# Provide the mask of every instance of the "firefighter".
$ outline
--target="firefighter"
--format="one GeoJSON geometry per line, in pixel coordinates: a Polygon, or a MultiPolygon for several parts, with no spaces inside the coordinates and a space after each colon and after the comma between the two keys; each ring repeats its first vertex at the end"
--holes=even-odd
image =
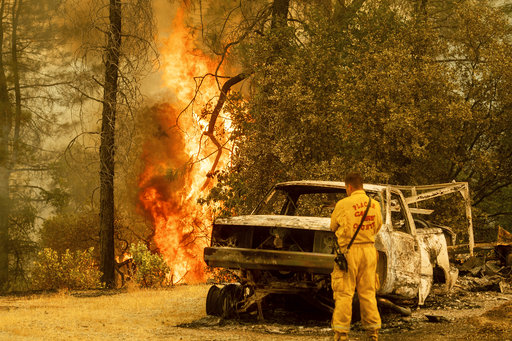
{"type": "Polygon", "coordinates": [[[342,271],[335,263],[331,278],[331,282],[335,304],[332,320],[332,327],[334,331],[334,340],[347,340],[350,327],[352,312],[352,302],[355,288],[357,290],[360,306],[362,324],[367,331],[371,340],[378,340],[378,332],[381,327],[381,321],[377,306],[376,297],[377,275],[376,277],[377,253],[374,244],[376,235],[382,224],[382,216],[379,202],[372,199],[367,215],[347,254],[347,247],[361,221],[367,206],[369,199],[363,188],[363,181],[361,175],[357,173],[348,173],[345,179],[347,197],[337,202],[331,217],[331,229],[336,235],[342,253],[346,253],[347,265],[347,271],[342,271]]]}

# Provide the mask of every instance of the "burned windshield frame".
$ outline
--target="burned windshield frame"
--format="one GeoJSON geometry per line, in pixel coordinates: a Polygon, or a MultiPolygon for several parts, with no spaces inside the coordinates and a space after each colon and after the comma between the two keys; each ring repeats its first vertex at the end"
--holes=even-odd
{"type": "MultiPolygon", "coordinates": [[[[260,214],[265,208],[279,193],[285,197],[285,200],[279,212],[273,212],[278,215],[285,215],[294,216],[298,208],[297,203],[300,196],[311,194],[340,194],[346,196],[346,188],[330,187],[302,186],[297,185],[291,186],[293,185],[281,186],[277,185],[270,191],[251,214],[260,214]]],[[[333,210],[336,202],[342,198],[333,201],[332,206],[333,210]]],[[[322,206],[328,207],[326,204],[322,206]]]]}

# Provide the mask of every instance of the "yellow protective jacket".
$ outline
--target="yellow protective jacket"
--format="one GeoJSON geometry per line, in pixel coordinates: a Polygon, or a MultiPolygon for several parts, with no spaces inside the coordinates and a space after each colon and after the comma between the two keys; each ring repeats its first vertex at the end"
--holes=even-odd
{"type": "MultiPolygon", "coordinates": [[[[369,199],[364,190],[356,190],[349,196],[339,201],[336,205],[331,217],[330,229],[336,234],[341,250],[345,250],[347,246],[358,227],[367,206],[369,199]]],[[[375,241],[375,236],[381,228],[382,222],[382,217],[380,205],[378,201],[372,199],[372,203],[364,222],[353,244],[373,244],[375,241]]]]}

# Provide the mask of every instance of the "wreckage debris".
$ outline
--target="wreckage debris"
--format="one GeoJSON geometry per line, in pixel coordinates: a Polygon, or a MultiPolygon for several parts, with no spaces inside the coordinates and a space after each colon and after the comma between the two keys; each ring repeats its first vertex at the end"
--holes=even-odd
{"type": "Polygon", "coordinates": [[[460,270],[464,274],[458,278],[457,286],[463,289],[474,292],[479,291],[494,291],[504,293],[510,293],[512,280],[511,271],[510,267],[499,266],[499,263],[490,261],[480,263],[472,261],[473,267],[465,266],[463,265],[460,270]]]}
{"type": "Polygon", "coordinates": [[[457,282],[457,286],[463,289],[475,292],[480,291],[494,291],[504,293],[512,293],[512,234],[499,226],[497,240],[495,243],[487,243],[475,244],[475,250],[480,249],[484,253],[467,258],[458,268],[461,276],[457,282]]]}
{"type": "Polygon", "coordinates": [[[451,322],[449,319],[441,315],[439,315],[425,314],[425,316],[428,320],[430,322],[440,323],[445,322],[451,322]]]}
{"type": "Polygon", "coordinates": [[[410,308],[400,306],[392,302],[387,299],[380,297],[376,299],[378,300],[377,301],[379,308],[387,308],[393,311],[402,315],[403,316],[410,316],[412,312],[410,308]]]}
{"type": "Polygon", "coordinates": [[[501,293],[508,294],[512,294],[512,285],[509,280],[509,282],[503,280],[499,282],[500,291],[501,293]]]}
{"type": "Polygon", "coordinates": [[[512,234],[507,231],[500,226],[498,230],[497,244],[495,247],[495,252],[498,258],[505,266],[512,267],[512,234]]]}

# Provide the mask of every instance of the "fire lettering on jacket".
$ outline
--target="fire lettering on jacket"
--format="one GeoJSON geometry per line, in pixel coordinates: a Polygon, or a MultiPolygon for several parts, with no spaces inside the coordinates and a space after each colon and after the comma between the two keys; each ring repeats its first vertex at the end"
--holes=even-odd
{"type": "Polygon", "coordinates": [[[366,207],[368,203],[366,200],[365,202],[361,202],[354,205],[353,204],[353,209],[356,210],[366,207]]]}
{"type": "MultiPolygon", "coordinates": [[[[361,202],[352,206],[354,210],[356,210],[367,207],[368,202],[366,200],[365,202],[361,202]]],[[[375,209],[375,204],[374,202],[371,206],[371,208],[375,209]]]]}
{"type": "MultiPolygon", "coordinates": [[[[374,221],[375,217],[375,215],[367,215],[367,218],[366,216],[365,221],[374,221]]],[[[356,211],[354,215],[354,217],[362,217],[364,214],[364,212],[362,211],[356,211]]]]}
{"type": "MultiPolygon", "coordinates": [[[[375,228],[375,222],[370,223],[372,224],[363,224],[361,227],[361,231],[373,229],[375,228]]],[[[359,224],[357,223],[353,225],[353,228],[354,230],[358,228],[359,224]]],[[[366,222],[366,219],[365,220],[366,222]]]]}

